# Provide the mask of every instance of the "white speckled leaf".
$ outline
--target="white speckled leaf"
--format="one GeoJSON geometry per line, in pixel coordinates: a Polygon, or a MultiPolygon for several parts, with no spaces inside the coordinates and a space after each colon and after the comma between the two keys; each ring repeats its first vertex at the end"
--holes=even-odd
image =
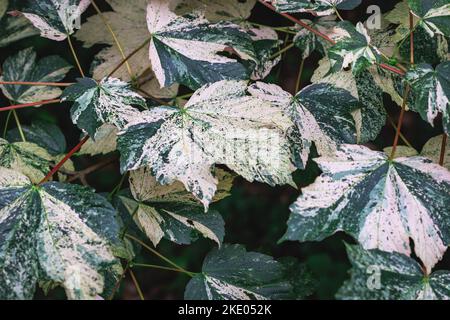
{"type": "Polygon", "coordinates": [[[445,132],[448,134],[450,133],[450,106],[449,102],[450,96],[450,62],[449,61],[439,64],[434,70],[431,65],[425,64],[420,64],[409,70],[405,76],[406,82],[410,84],[415,100],[413,104],[410,104],[410,109],[419,113],[423,119],[433,125],[438,113],[442,113],[442,121],[445,132]]]}
{"type": "Polygon", "coordinates": [[[150,0],[147,9],[147,24],[152,37],[150,44],[149,52],[152,68],[161,86],[165,87],[177,82],[185,85],[195,90],[205,84],[227,79],[249,79],[249,71],[235,59],[218,54],[226,51],[230,53],[234,53],[244,60],[248,60],[254,57],[253,46],[250,36],[237,25],[229,22],[210,23],[202,16],[197,13],[185,16],[178,16],[169,9],[169,2],[162,0],[150,0]]]}
{"type": "MultiPolygon", "coordinates": [[[[36,53],[32,47],[19,51],[16,55],[8,57],[3,64],[3,72],[0,81],[18,81],[41,82],[58,82],[64,78],[71,67],[65,60],[57,56],[49,56],[37,61],[36,53]]],[[[15,85],[0,85],[2,91],[8,99],[16,103],[26,103],[35,102],[57,98],[62,92],[58,87],[35,86],[15,85]]]]}
{"type": "Polygon", "coordinates": [[[383,95],[383,91],[378,85],[372,72],[375,67],[371,67],[368,71],[363,71],[356,75],[349,71],[341,70],[334,73],[329,73],[330,65],[330,60],[326,57],[319,61],[319,66],[315,71],[311,80],[314,83],[327,83],[335,87],[344,89],[350,92],[353,97],[359,100],[360,104],[360,108],[353,114],[357,130],[357,139],[358,143],[364,143],[375,140],[386,122],[386,111],[384,107],[383,95]]]}
{"type": "Polygon", "coordinates": [[[334,154],[338,144],[345,143],[356,143],[356,128],[351,113],[358,108],[358,103],[347,91],[335,88],[325,84],[312,85],[305,88],[294,97],[276,85],[258,82],[250,86],[249,91],[252,95],[268,102],[275,106],[279,107],[287,113],[295,124],[295,126],[290,128],[288,133],[288,137],[291,143],[293,159],[298,168],[304,168],[308,159],[310,147],[313,141],[320,154],[334,154]]]}
{"type": "Polygon", "coordinates": [[[33,183],[37,183],[42,179],[43,179],[50,169],[50,164],[53,158],[46,150],[33,143],[27,142],[20,142],[10,143],[6,140],[0,138],[0,167],[10,168],[20,172],[28,177],[33,183]]]}
{"type": "Polygon", "coordinates": [[[362,0],[272,0],[266,2],[271,2],[276,8],[280,12],[304,12],[309,13],[320,16],[327,16],[333,14],[337,9],[342,10],[351,10],[355,8],[361,4],[362,0]]]}
{"type": "Polygon", "coordinates": [[[37,1],[33,0],[26,0],[20,12],[38,29],[41,31],[41,36],[52,40],[61,41],[65,40],[70,35],[74,33],[75,29],[79,28],[81,14],[85,11],[90,4],[90,0],[41,0],[37,1]]]}
{"type": "Polygon", "coordinates": [[[139,110],[133,107],[132,104],[146,108],[146,104],[144,98],[131,90],[129,84],[118,79],[114,78],[104,78],[98,83],[94,80],[90,78],[80,78],[77,83],[65,89],[61,97],[62,101],[71,101],[75,102],[71,110],[72,121],[81,129],[86,131],[89,135],[95,139],[95,135],[98,129],[105,123],[113,125],[121,129],[128,123],[140,117],[139,110]]]}
{"type": "Polygon", "coordinates": [[[247,84],[243,81],[231,81],[226,80],[202,87],[196,91],[184,107],[156,107],[141,113],[140,117],[128,125],[118,138],[118,148],[121,153],[121,171],[135,170],[141,167],[149,166],[160,184],[170,184],[177,180],[182,182],[206,207],[213,197],[216,190],[217,180],[210,172],[213,164],[223,164],[250,181],[260,181],[272,185],[293,184],[291,173],[296,169],[291,162],[289,142],[284,134],[293,124],[281,109],[255,97],[247,95],[247,84]]]}
{"type": "Polygon", "coordinates": [[[247,252],[243,246],[239,245],[223,245],[221,249],[211,251],[204,260],[202,269],[202,273],[197,275],[190,280],[186,287],[184,297],[187,300],[262,300],[285,299],[295,299],[297,294],[294,290],[295,284],[295,274],[301,270],[286,270],[282,263],[275,261],[272,257],[262,254],[254,252],[247,252]]]}
{"type": "Polygon", "coordinates": [[[194,11],[200,11],[209,22],[217,22],[227,20],[239,22],[247,19],[250,15],[252,10],[256,3],[256,0],[172,0],[171,4],[174,12],[180,15],[184,15],[188,13],[192,13],[194,11]]]}
{"type": "Polygon", "coordinates": [[[378,49],[371,47],[371,40],[366,29],[362,23],[357,23],[356,28],[348,21],[338,22],[338,28],[341,29],[341,33],[347,35],[339,40],[328,50],[328,54],[331,64],[331,71],[336,72],[351,66],[353,74],[359,74],[359,73],[375,63],[380,59],[378,49]]]}
{"type": "MultiPolygon", "coordinates": [[[[91,47],[96,44],[105,44],[109,46],[101,50],[96,56],[92,65],[93,78],[98,79],[106,77],[124,58],[150,38],[150,34],[147,27],[146,14],[147,0],[132,0],[128,1],[116,0],[107,0],[108,4],[112,7],[113,11],[102,12],[102,15],[111,27],[115,34],[123,50],[123,56],[120,51],[111,34],[105,25],[100,15],[96,15],[89,17],[82,27],[76,34],[76,38],[84,43],[84,47],[91,47]]],[[[139,86],[154,97],[161,98],[171,98],[177,95],[178,85],[174,85],[167,88],[161,89],[157,80],[154,74],[151,70],[151,64],[148,56],[148,52],[144,47],[128,60],[127,60],[131,70],[131,77],[126,64],[119,68],[115,74],[116,77],[124,81],[130,81],[135,78],[141,85],[139,86]]]]}
{"type": "Polygon", "coordinates": [[[106,200],[84,187],[51,182],[35,187],[26,177],[8,169],[0,168],[0,249],[0,297],[7,299],[32,299],[37,281],[56,283],[63,286],[69,299],[93,299],[103,291],[104,281],[103,272],[113,265],[117,265],[117,261],[113,254],[112,246],[116,239],[114,234],[118,234],[119,228],[115,221],[115,210],[106,200]]]}
{"type": "Polygon", "coordinates": [[[303,193],[291,207],[291,216],[288,222],[288,229],[283,240],[318,241],[338,231],[343,230],[358,239],[362,246],[368,249],[376,248],[390,252],[399,252],[407,255],[411,255],[410,239],[414,240],[414,252],[423,262],[428,271],[442,258],[450,241],[448,222],[450,214],[450,172],[423,157],[398,158],[390,163],[385,153],[372,151],[366,147],[350,145],[343,145],[335,155],[316,159],[323,173],[313,184],[303,189],[303,193]]]}
{"type": "Polygon", "coordinates": [[[351,279],[345,282],[337,294],[337,299],[352,300],[446,300],[450,299],[450,272],[446,271],[438,271],[434,272],[430,275],[424,275],[421,266],[413,259],[407,256],[397,253],[390,253],[377,250],[365,250],[359,246],[351,246],[347,245],[347,253],[352,264],[351,279]]]}
{"type": "MultiPolygon", "coordinates": [[[[321,55],[325,56],[328,50],[331,46],[331,44],[308,30],[304,28],[300,27],[300,29],[294,37],[293,39],[295,46],[301,50],[303,59],[308,58],[314,51],[318,51],[321,55]]],[[[307,20],[303,19],[302,21],[306,23],[315,29],[327,35],[332,37],[333,31],[336,26],[335,16],[326,16],[328,17],[323,17],[315,21],[307,20]]]]}
{"type": "MultiPolygon", "coordinates": [[[[443,135],[439,135],[430,139],[424,146],[421,152],[421,155],[430,159],[435,163],[439,163],[441,152],[442,147],[443,135]]],[[[443,166],[449,170],[450,170],[450,139],[447,139],[445,150],[444,161],[443,166]]]]}

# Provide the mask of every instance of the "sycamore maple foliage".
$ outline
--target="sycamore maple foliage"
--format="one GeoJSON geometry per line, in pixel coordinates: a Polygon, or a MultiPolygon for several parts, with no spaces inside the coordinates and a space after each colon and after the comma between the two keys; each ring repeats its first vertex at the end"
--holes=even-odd
{"type": "Polygon", "coordinates": [[[2,62],[0,89],[11,105],[0,109],[14,116],[18,126],[0,137],[0,299],[32,299],[38,285],[45,291],[61,285],[69,299],[111,298],[141,247],[161,256],[148,242],[156,248],[162,239],[185,246],[204,236],[218,246],[204,258],[202,270],[188,271],[163,256],[172,268],[191,277],[184,294],[186,299],[300,299],[310,295],[314,286],[310,272],[295,259],[276,259],[258,252],[247,252],[244,246],[223,243],[227,230],[221,213],[209,207],[229,195],[235,176],[271,185],[295,185],[293,172],[306,169],[314,147],[319,156],[313,160],[322,172],[315,182],[303,188],[291,211],[283,241],[320,241],[341,230],[353,237],[359,245],[346,245],[352,266],[351,277],[336,294],[339,299],[450,299],[450,271],[434,270],[450,243],[450,147],[445,137],[450,131],[450,64],[449,60],[450,6],[447,0],[403,0],[381,17],[379,29],[371,29],[362,21],[354,24],[341,18],[340,12],[357,8],[362,0],[129,0],[106,0],[111,9],[102,13],[93,0],[8,1],[0,0],[0,48],[37,34],[54,41],[67,41],[74,57],[45,56],[38,59],[34,48],[19,50],[2,62]],[[107,196],[71,182],[79,178],[69,157],[76,153],[93,156],[119,153],[121,174],[129,179],[129,188],[118,186],[107,196]],[[36,119],[29,125],[20,125],[15,109],[69,102],[71,121],[83,132],[81,142],[68,153],[64,134],[58,126],[36,119]],[[268,80],[285,52],[294,46],[299,49],[302,62],[317,54],[321,58],[308,86],[297,85],[294,95],[268,80]],[[399,146],[404,110],[415,111],[432,126],[442,121],[443,135],[430,140],[420,153],[411,147],[399,146]],[[388,118],[384,104],[389,97],[402,109],[393,145],[381,152],[369,149],[366,144],[377,139],[388,118]],[[257,24],[249,20],[255,5],[268,8],[295,24],[283,28],[257,24]],[[73,35],[87,47],[102,44],[89,72],[83,72],[72,43],[73,35]],[[73,83],[60,82],[68,75],[72,58],[81,76],[73,83]],[[97,13],[85,18],[84,14],[91,5],[97,13]],[[292,44],[282,40],[282,33],[291,36],[292,44]]]}

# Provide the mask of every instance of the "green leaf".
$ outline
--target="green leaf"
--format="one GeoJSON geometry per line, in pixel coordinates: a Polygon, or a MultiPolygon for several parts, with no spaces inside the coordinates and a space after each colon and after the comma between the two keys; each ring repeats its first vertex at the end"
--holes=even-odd
{"type": "Polygon", "coordinates": [[[298,298],[294,286],[298,284],[299,279],[296,277],[296,273],[287,274],[288,266],[276,261],[271,257],[266,255],[254,252],[247,252],[242,245],[223,245],[221,249],[214,249],[208,254],[203,263],[202,273],[194,276],[186,286],[184,297],[187,300],[255,300],[278,299],[293,299],[298,298]]]}
{"type": "MultiPolygon", "coordinates": [[[[58,82],[64,78],[71,67],[65,60],[57,56],[49,56],[37,61],[36,53],[32,47],[19,51],[16,55],[8,57],[3,64],[3,72],[0,81],[15,81],[38,82],[58,82]]],[[[37,102],[56,98],[61,95],[61,90],[55,87],[20,85],[0,85],[3,93],[10,101],[17,103],[26,103],[37,102]]]]}
{"type": "Polygon", "coordinates": [[[343,286],[339,291],[337,295],[337,299],[354,300],[446,300],[450,299],[450,272],[446,271],[438,271],[434,272],[430,275],[424,275],[420,265],[413,259],[407,256],[397,253],[390,253],[377,250],[365,250],[358,246],[353,246],[347,245],[347,252],[353,267],[351,273],[351,279],[345,282],[343,286]]]}
{"type": "Polygon", "coordinates": [[[328,51],[329,58],[331,63],[331,71],[336,72],[351,66],[353,74],[357,74],[374,64],[380,59],[378,49],[371,46],[371,40],[366,29],[362,23],[357,24],[356,29],[348,20],[343,22],[339,22],[337,27],[344,36],[333,45],[328,51]]]}
{"type": "Polygon", "coordinates": [[[428,271],[441,259],[450,241],[450,234],[448,224],[450,213],[450,172],[423,157],[398,158],[391,162],[383,152],[372,151],[366,147],[350,145],[343,145],[335,155],[316,159],[323,174],[311,185],[302,190],[302,194],[291,207],[291,216],[288,222],[288,228],[283,240],[319,241],[338,231],[344,231],[355,237],[365,249],[377,248],[389,252],[397,252],[407,255],[411,255],[410,238],[414,243],[414,252],[422,261],[428,271]]]}
{"type": "Polygon", "coordinates": [[[238,25],[228,22],[211,23],[201,16],[197,14],[181,17],[170,11],[168,2],[163,0],[155,0],[150,2],[147,8],[147,22],[152,38],[149,51],[152,68],[161,87],[166,87],[176,82],[183,84],[194,90],[205,84],[227,79],[249,79],[249,73],[244,66],[233,58],[218,54],[226,52],[235,54],[244,60],[250,60],[254,55],[253,46],[250,36],[242,29],[238,25]]]}
{"type": "Polygon", "coordinates": [[[179,15],[184,15],[196,11],[200,11],[209,22],[217,22],[226,20],[231,21],[240,22],[249,18],[252,10],[257,1],[255,0],[180,0],[176,2],[176,6],[173,11],[179,15]]]}
{"type": "Polygon", "coordinates": [[[409,106],[411,110],[419,113],[423,119],[427,121],[432,125],[439,112],[442,112],[442,121],[445,132],[448,134],[450,133],[450,106],[449,102],[450,94],[450,61],[439,64],[434,70],[432,66],[425,64],[421,64],[416,66],[409,70],[405,76],[406,82],[410,84],[415,99],[414,103],[409,106]]]}
{"type": "Polygon", "coordinates": [[[63,41],[77,29],[80,22],[80,17],[90,4],[90,0],[68,0],[64,1],[44,0],[35,1],[33,0],[26,0],[20,12],[38,29],[41,31],[41,36],[52,40],[63,41]]]}
{"type": "Polygon", "coordinates": [[[362,0],[272,0],[266,2],[271,2],[276,6],[277,11],[282,12],[304,12],[309,13],[320,16],[325,16],[333,14],[337,9],[342,10],[351,10],[357,7],[361,4],[362,0]]]}
{"type": "Polygon", "coordinates": [[[360,106],[353,114],[357,131],[357,139],[358,143],[364,143],[375,140],[383,127],[385,126],[387,113],[384,107],[383,92],[376,81],[373,74],[375,68],[371,68],[356,75],[349,71],[342,70],[334,73],[328,73],[330,66],[330,62],[328,58],[324,58],[319,61],[319,66],[316,70],[311,80],[314,83],[326,83],[332,86],[346,90],[355,98],[359,100],[360,106]]]}
{"type": "MultiPolygon", "coordinates": [[[[27,142],[31,142],[39,146],[48,151],[48,153],[54,156],[62,154],[66,151],[66,140],[64,135],[61,130],[57,125],[41,120],[37,119],[32,122],[30,126],[22,125],[22,130],[27,142]]],[[[8,131],[7,135],[7,139],[11,142],[22,142],[18,128],[15,128],[8,131]]]]}
{"type": "Polygon", "coordinates": [[[414,15],[418,17],[422,26],[426,29],[429,34],[433,36],[436,33],[444,35],[450,38],[450,5],[447,0],[431,0],[427,1],[415,0],[408,0],[409,6],[414,15]]]}
{"type": "Polygon", "coordinates": [[[10,44],[16,41],[38,34],[38,30],[33,27],[26,18],[22,17],[18,17],[10,16],[7,13],[10,4],[8,0],[0,0],[0,47],[5,47],[10,44]]]}
{"type": "Polygon", "coordinates": [[[359,105],[357,100],[346,91],[326,84],[320,84],[308,86],[302,90],[294,97],[276,85],[257,82],[250,87],[249,91],[254,97],[259,98],[270,103],[275,107],[282,109],[291,118],[295,125],[289,130],[288,135],[291,144],[293,159],[297,167],[302,169],[305,168],[308,158],[311,144],[314,142],[320,154],[334,154],[338,144],[345,143],[356,143],[356,128],[351,114],[359,105]]]}
{"type": "Polygon", "coordinates": [[[0,138],[0,167],[10,168],[20,172],[25,175],[34,183],[40,182],[50,170],[50,164],[53,158],[46,150],[34,143],[26,142],[20,142],[10,143],[6,140],[0,138]]]}
{"type": "Polygon", "coordinates": [[[146,104],[144,98],[131,90],[129,84],[118,79],[114,78],[104,78],[98,84],[94,79],[88,78],[80,78],[77,83],[65,89],[61,97],[62,101],[71,101],[75,102],[71,110],[72,121],[81,129],[85,131],[95,139],[95,135],[98,129],[105,123],[111,124],[120,129],[124,127],[127,123],[139,117],[139,111],[131,105],[136,105],[145,108],[146,104]]]}
{"type": "MultiPolygon", "coordinates": [[[[165,186],[159,185],[155,178],[151,174],[149,168],[145,168],[130,172],[130,185],[133,198],[126,194],[118,195],[119,199],[126,210],[131,216],[138,227],[152,242],[155,247],[163,237],[178,244],[189,244],[194,241],[201,235],[214,241],[220,246],[224,236],[224,221],[218,212],[214,210],[210,210],[205,213],[202,205],[187,191],[181,183],[177,182],[171,185],[165,186]]],[[[219,184],[218,188],[227,188],[221,192],[227,194],[231,185],[228,181],[231,176],[219,170],[218,174],[219,184]],[[226,183],[221,185],[221,179],[226,183]]]]}
{"type": "Polygon", "coordinates": [[[291,162],[290,146],[285,134],[293,125],[290,119],[284,114],[283,110],[247,93],[247,84],[243,81],[231,81],[226,80],[207,85],[196,91],[185,106],[181,108],[168,106],[156,107],[143,112],[120,133],[118,139],[118,148],[121,153],[121,172],[149,166],[160,184],[170,184],[177,180],[183,183],[188,190],[207,207],[216,190],[217,181],[210,171],[213,164],[224,164],[249,181],[259,181],[272,185],[293,184],[291,173],[296,169],[291,162]]]}
{"type": "Polygon", "coordinates": [[[118,263],[113,254],[112,244],[115,238],[110,236],[118,231],[113,207],[103,198],[84,187],[51,182],[36,187],[24,176],[12,170],[0,168],[0,297],[4,299],[32,299],[37,281],[57,283],[64,287],[69,299],[92,299],[103,291],[104,281],[103,271],[118,263]]]}

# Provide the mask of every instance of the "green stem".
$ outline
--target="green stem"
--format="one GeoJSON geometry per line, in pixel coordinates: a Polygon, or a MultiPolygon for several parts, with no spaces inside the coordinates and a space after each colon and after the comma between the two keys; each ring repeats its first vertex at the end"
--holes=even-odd
{"type": "Polygon", "coordinates": [[[304,67],[304,65],[305,59],[302,59],[301,62],[299,69],[299,70],[296,83],[295,92],[296,93],[300,90],[301,84],[301,78],[303,73],[304,67]]]}
{"type": "Polygon", "coordinates": [[[334,10],[338,18],[342,21],[344,21],[344,20],[340,14],[337,8],[338,7],[334,7],[334,10]]]}
{"type": "Polygon", "coordinates": [[[145,300],[145,298],[143,294],[139,284],[134,274],[134,273],[130,267],[129,271],[130,275],[135,286],[137,292],[141,300],[145,300]]]}
{"type": "Polygon", "coordinates": [[[157,265],[149,264],[133,263],[133,267],[140,267],[151,268],[164,270],[178,272],[182,272],[179,269],[175,268],[168,267],[157,265]]]}
{"type": "Polygon", "coordinates": [[[26,139],[23,131],[22,128],[17,112],[13,108],[12,112],[15,119],[16,124],[21,138],[23,142],[26,142],[26,139]]]}
{"type": "Polygon", "coordinates": [[[196,274],[194,273],[186,270],[158,252],[139,239],[129,234],[125,234],[125,236],[140,244],[142,246],[155,255],[180,271],[192,277],[196,274]]]}
{"type": "Polygon", "coordinates": [[[292,43],[288,45],[271,56],[270,55],[269,60],[273,59],[287,51],[291,49],[294,45],[294,43],[292,43]]]}
{"type": "Polygon", "coordinates": [[[4,129],[3,134],[3,138],[6,138],[7,131],[10,119],[12,114],[12,110],[11,109],[8,113],[6,120],[4,129]]]}
{"type": "Polygon", "coordinates": [[[70,35],[67,35],[67,37],[69,45],[71,51],[78,68],[80,73],[83,78],[85,77],[85,75],[83,71],[77,55],[73,45],[71,39],[70,35]]]}

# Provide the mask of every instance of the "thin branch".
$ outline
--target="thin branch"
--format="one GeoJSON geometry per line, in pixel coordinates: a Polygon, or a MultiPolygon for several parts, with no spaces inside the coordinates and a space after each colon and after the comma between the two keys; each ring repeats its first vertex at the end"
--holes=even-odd
{"type": "Polygon", "coordinates": [[[16,124],[21,138],[23,142],[26,142],[26,140],[21,124],[17,113],[16,110],[13,109],[12,112],[15,119],[16,124]]]}
{"type": "Polygon", "coordinates": [[[164,270],[178,272],[182,272],[179,269],[175,268],[168,267],[157,265],[149,264],[133,263],[133,267],[138,267],[151,268],[164,270]]]}
{"type": "Polygon", "coordinates": [[[45,82],[36,82],[18,81],[0,81],[0,85],[20,85],[39,86],[46,86],[63,87],[67,87],[72,85],[75,83],[65,83],[45,82]]]}
{"type": "Polygon", "coordinates": [[[112,70],[108,76],[108,77],[112,77],[115,72],[132,57],[143,48],[151,41],[151,37],[149,38],[137,48],[128,55],[127,57],[123,59],[121,63],[120,63],[112,70]]]}
{"type": "Polygon", "coordinates": [[[134,273],[130,267],[129,271],[130,275],[135,286],[137,292],[141,300],[145,300],[145,298],[143,294],[139,284],[134,274],[134,273]]]}
{"type": "Polygon", "coordinates": [[[399,118],[395,137],[391,154],[389,158],[389,160],[393,160],[394,159],[400,135],[403,122],[404,115],[406,110],[406,105],[407,103],[410,90],[410,86],[406,85],[403,98],[401,110],[399,118]]]}
{"type": "Polygon", "coordinates": [[[172,261],[161,254],[155,250],[139,239],[129,234],[125,234],[125,236],[133,240],[138,243],[158,257],[182,272],[192,277],[195,273],[186,270],[172,261]]]}
{"type": "MultiPolygon", "coordinates": [[[[400,137],[407,146],[414,149],[414,148],[411,143],[407,140],[405,136],[400,132],[400,137]]],[[[388,114],[388,120],[394,129],[396,132],[397,130],[397,126],[390,116],[388,114]]]]}
{"type": "MultiPolygon", "coordinates": [[[[276,8],[269,3],[263,0],[258,0],[259,2],[271,10],[296,23],[313,33],[317,36],[320,37],[328,42],[333,45],[337,44],[337,43],[325,34],[315,29],[307,24],[296,18],[288,14],[276,11],[276,8]]],[[[398,74],[402,76],[406,73],[405,72],[401,70],[385,64],[381,63],[377,64],[382,68],[398,74]]]]}
{"type": "Polygon", "coordinates": [[[64,164],[64,163],[70,159],[72,155],[76,152],[86,143],[90,136],[86,136],[61,160],[39,183],[39,185],[40,185],[44,183],[50,179],[64,164]]]}
{"type": "Polygon", "coordinates": [[[440,158],[439,163],[442,167],[443,166],[445,159],[446,146],[448,137],[446,133],[443,134],[443,135],[441,147],[440,158]]]}
{"type": "Polygon", "coordinates": [[[409,15],[410,31],[410,61],[411,65],[413,65],[415,64],[414,51],[414,34],[413,30],[414,24],[414,17],[411,11],[409,11],[409,15]]]}
{"type": "Polygon", "coordinates": [[[292,43],[286,46],[282,49],[275,53],[269,57],[269,60],[273,59],[280,55],[281,55],[292,48],[293,46],[294,48],[294,43],[292,43]]]}
{"type": "MultiPolygon", "coordinates": [[[[91,2],[95,10],[96,10],[102,21],[112,36],[115,43],[123,59],[126,59],[125,53],[114,31],[106,18],[100,10],[96,4],[94,0],[91,1],[91,2]]],[[[130,64],[126,60],[126,67],[128,72],[130,76],[131,79],[133,76],[130,64]]]]}
{"type": "Polygon", "coordinates": [[[82,68],[75,50],[73,45],[72,42],[70,35],[67,35],[67,37],[69,45],[71,51],[78,68],[80,73],[83,78],[85,77],[85,75],[82,68]]]}
{"type": "Polygon", "coordinates": [[[10,118],[12,114],[12,110],[11,109],[8,113],[5,123],[5,126],[3,132],[3,138],[6,138],[8,126],[9,124],[10,118]]]}
{"type": "Polygon", "coordinates": [[[52,100],[46,100],[37,102],[29,103],[14,105],[6,107],[0,108],[0,112],[5,111],[18,109],[35,106],[45,105],[49,104],[53,104],[61,102],[61,100],[59,99],[54,99],[52,100]]]}
{"type": "Polygon", "coordinates": [[[304,68],[305,59],[302,59],[300,65],[298,74],[296,84],[295,91],[295,95],[300,90],[301,84],[301,80],[304,68]]]}

